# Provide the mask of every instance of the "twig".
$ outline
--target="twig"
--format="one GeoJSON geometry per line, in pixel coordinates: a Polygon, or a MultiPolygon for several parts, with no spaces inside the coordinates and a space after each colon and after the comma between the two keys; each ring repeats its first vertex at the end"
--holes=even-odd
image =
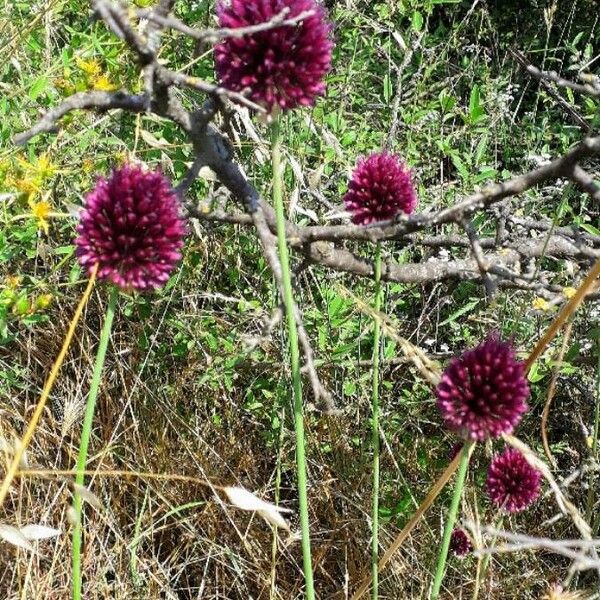
{"type": "Polygon", "coordinates": [[[314,14],[314,10],[310,10],[304,11],[293,17],[286,18],[290,11],[289,7],[285,7],[281,12],[265,22],[239,28],[199,29],[190,27],[176,17],[159,15],[153,9],[141,9],[137,10],[137,15],[141,18],[145,18],[160,25],[165,28],[170,28],[179,31],[185,35],[205,44],[213,44],[225,38],[238,38],[267,31],[279,27],[296,25],[314,14]]]}
{"type": "Polygon", "coordinates": [[[587,84],[580,84],[563,78],[554,71],[542,71],[536,67],[530,64],[522,53],[514,50],[510,50],[511,53],[517,60],[527,71],[532,76],[541,81],[548,80],[560,87],[566,87],[585,95],[592,97],[600,97],[600,89],[587,84]]]}

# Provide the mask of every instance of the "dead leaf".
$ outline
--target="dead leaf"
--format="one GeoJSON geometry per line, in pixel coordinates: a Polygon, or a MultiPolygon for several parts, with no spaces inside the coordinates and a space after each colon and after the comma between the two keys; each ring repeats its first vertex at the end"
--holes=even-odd
{"type": "Polygon", "coordinates": [[[33,551],[33,548],[22,533],[16,528],[12,526],[4,524],[0,524],[0,538],[12,545],[25,549],[29,551],[33,551]]]}
{"type": "Polygon", "coordinates": [[[289,530],[289,524],[282,518],[281,513],[286,512],[293,512],[289,509],[283,508],[264,501],[245,489],[240,487],[225,487],[223,490],[232,504],[240,509],[259,513],[266,521],[285,530],[289,530]]]}
{"type": "Polygon", "coordinates": [[[57,536],[61,534],[60,530],[49,527],[42,525],[36,524],[32,524],[20,528],[20,532],[26,540],[41,540],[46,539],[57,536]]]}

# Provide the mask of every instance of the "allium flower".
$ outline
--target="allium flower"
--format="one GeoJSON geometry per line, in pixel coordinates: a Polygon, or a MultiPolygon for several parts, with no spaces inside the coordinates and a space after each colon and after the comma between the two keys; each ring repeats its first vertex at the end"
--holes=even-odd
{"type": "Polygon", "coordinates": [[[99,262],[98,277],[112,282],[123,288],[132,288],[143,290],[164,286],[181,255],[185,225],[179,214],[179,202],[167,178],[157,171],[147,171],[138,166],[126,165],[114,171],[109,179],[100,178],[92,191],[87,194],[77,231],[79,235],[75,242],[77,255],[81,265],[91,272],[95,264],[99,262]]]}
{"type": "Polygon", "coordinates": [[[450,549],[458,558],[463,558],[473,550],[472,544],[468,536],[463,529],[457,528],[452,531],[450,543],[450,549]]]}
{"type": "Polygon", "coordinates": [[[494,458],[489,468],[485,485],[487,494],[492,502],[509,513],[522,511],[535,501],[539,495],[541,484],[541,473],[531,465],[518,450],[509,448],[494,458]]]}
{"type": "Polygon", "coordinates": [[[395,155],[384,152],[371,154],[368,158],[360,158],[354,171],[346,193],[343,199],[347,210],[352,214],[352,222],[361,226],[394,218],[398,213],[410,214],[415,208],[417,201],[416,193],[412,183],[410,171],[395,155]]]}
{"type": "Polygon", "coordinates": [[[448,427],[474,440],[483,440],[488,437],[496,438],[505,433],[511,433],[527,409],[526,400],[529,394],[529,389],[525,374],[524,363],[516,359],[515,352],[511,344],[503,342],[495,335],[491,335],[483,343],[459,357],[452,360],[444,372],[436,391],[438,406],[448,427]]]}
{"type": "Polygon", "coordinates": [[[215,46],[215,60],[217,75],[224,88],[239,92],[248,91],[248,97],[256,103],[264,106],[271,112],[274,106],[287,109],[314,104],[316,96],[322,95],[325,90],[324,78],[330,69],[333,44],[330,38],[331,26],[327,20],[326,9],[316,0],[219,0],[217,11],[220,26],[234,29],[267,22],[287,8],[286,20],[308,11],[312,11],[311,15],[292,26],[282,26],[241,37],[228,37],[215,46]]]}

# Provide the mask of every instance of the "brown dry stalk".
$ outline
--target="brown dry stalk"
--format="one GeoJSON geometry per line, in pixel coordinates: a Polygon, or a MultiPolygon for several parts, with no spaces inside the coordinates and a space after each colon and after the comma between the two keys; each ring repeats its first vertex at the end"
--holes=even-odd
{"type": "MultiPolygon", "coordinates": [[[[223,487],[210,482],[205,479],[179,474],[144,472],[125,470],[87,470],[82,473],[87,476],[102,477],[114,477],[131,478],[166,481],[178,481],[191,483],[220,490],[224,489],[223,487]]],[[[29,477],[36,477],[54,480],[58,478],[74,477],[78,472],[74,470],[35,469],[23,469],[18,471],[18,476],[29,477]]]]}
{"type": "MultiPolygon", "coordinates": [[[[381,572],[394,554],[410,534],[419,521],[424,514],[433,503],[441,491],[457,469],[461,458],[461,453],[459,452],[436,482],[432,487],[424,500],[381,558],[378,567],[378,572],[381,572]]],[[[363,582],[360,587],[351,598],[351,600],[357,600],[368,591],[372,581],[372,576],[369,575],[363,582]]],[[[472,452],[474,444],[471,449],[472,452]]]]}
{"type": "Polygon", "coordinates": [[[591,530],[590,526],[581,515],[576,507],[571,501],[567,499],[554,478],[549,468],[528,445],[512,435],[503,434],[504,441],[519,451],[527,460],[531,465],[540,471],[545,479],[547,480],[554,495],[558,506],[562,513],[570,517],[574,524],[581,534],[583,539],[588,540],[592,540],[591,530]]]}
{"type": "Polygon", "coordinates": [[[561,365],[565,355],[570,338],[574,321],[570,320],[565,329],[563,340],[561,347],[548,389],[547,397],[542,414],[541,421],[541,435],[545,453],[550,463],[556,468],[556,462],[550,450],[547,434],[547,425],[552,401],[555,395],[556,387],[561,365]]]}
{"type": "Polygon", "coordinates": [[[528,371],[533,364],[541,355],[545,349],[555,336],[560,328],[576,310],[584,299],[587,293],[591,291],[595,284],[596,280],[600,275],[600,258],[594,265],[574,295],[561,310],[542,338],[538,342],[525,362],[526,368],[528,371]]]}
{"type": "Polygon", "coordinates": [[[21,459],[34,433],[43,412],[54,383],[57,377],[73,337],[77,325],[91,293],[97,276],[98,264],[96,264],[93,269],[84,293],[80,300],[70,324],[59,354],[53,366],[49,376],[45,384],[39,401],[33,414],[26,430],[19,444],[15,446],[13,459],[8,469],[0,488],[0,506],[2,506],[10,488],[12,482],[18,470],[21,459]]]}
{"type": "MultiPolygon", "coordinates": [[[[573,296],[560,312],[531,352],[525,363],[527,372],[555,336],[561,327],[577,309],[589,291],[594,287],[596,280],[600,274],[600,259],[592,268],[573,296]]],[[[422,504],[418,508],[413,516],[385,553],[379,562],[378,571],[381,572],[393,554],[397,551],[421,518],[438,496],[458,467],[460,457],[459,453],[431,488],[422,504]]],[[[571,517],[581,532],[585,531],[587,525],[573,505],[558,491],[554,490],[558,502],[571,517]]],[[[347,290],[338,287],[343,294],[352,296],[357,302],[358,307],[371,315],[381,319],[383,331],[387,334],[393,333],[392,337],[397,340],[397,335],[390,324],[389,318],[385,315],[374,315],[372,309],[368,310],[366,304],[359,301],[347,290]]],[[[359,600],[368,590],[371,584],[371,576],[367,576],[357,591],[350,600],[359,600]]],[[[506,441],[517,447],[520,442],[511,436],[505,436],[506,441]]],[[[554,481],[547,467],[542,471],[544,475],[550,482],[554,481]]],[[[530,456],[535,456],[527,446],[523,445],[530,456]]],[[[430,382],[432,378],[425,376],[430,382]]],[[[544,464],[538,459],[539,463],[544,464]]]]}
{"type": "Polygon", "coordinates": [[[337,289],[344,298],[351,298],[359,310],[373,319],[379,322],[383,333],[398,343],[404,355],[418,370],[425,379],[434,386],[438,385],[441,375],[441,369],[439,364],[431,359],[418,347],[405,338],[401,336],[396,332],[397,326],[391,318],[384,313],[375,310],[361,299],[356,296],[349,290],[343,286],[338,285],[337,289]]]}

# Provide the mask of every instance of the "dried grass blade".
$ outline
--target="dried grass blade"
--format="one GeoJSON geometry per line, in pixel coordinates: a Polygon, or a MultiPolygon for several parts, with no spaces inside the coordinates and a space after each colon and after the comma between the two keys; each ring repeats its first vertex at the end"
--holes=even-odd
{"type": "MultiPolygon", "coordinates": [[[[461,458],[461,453],[459,452],[439,478],[431,488],[426,497],[409,521],[398,535],[379,561],[378,571],[381,572],[394,554],[399,548],[415,527],[443,489],[457,469],[461,458]]],[[[369,589],[372,579],[370,575],[363,582],[358,590],[352,596],[351,600],[359,600],[369,589]]]]}
{"type": "Polygon", "coordinates": [[[42,394],[20,444],[15,446],[15,453],[0,488],[0,506],[2,506],[10,488],[10,486],[21,464],[22,457],[33,435],[42,414],[51,391],[67,352],[74,334],[76,327],[93,288],[96,278],[98,265],[96,265],[89,279],[87,286],[71,321],[64,341],[59,354],[53,366],[47,381],[46,382],[42,394]]]}

